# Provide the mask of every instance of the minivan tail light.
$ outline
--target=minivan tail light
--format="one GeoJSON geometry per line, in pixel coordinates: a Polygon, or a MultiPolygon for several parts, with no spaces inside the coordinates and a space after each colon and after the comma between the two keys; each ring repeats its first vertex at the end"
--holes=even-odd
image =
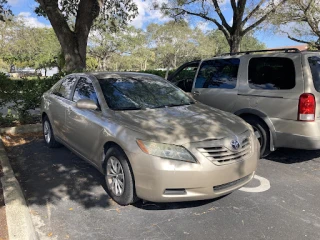
{"type": "Polygon", "coordinates": [[[300,96],[299,101],[298,120],[299,121],[314,121],[315,119],[315,114],[316,104],[314,95],[309,93],[305,93],[300,96]]]}

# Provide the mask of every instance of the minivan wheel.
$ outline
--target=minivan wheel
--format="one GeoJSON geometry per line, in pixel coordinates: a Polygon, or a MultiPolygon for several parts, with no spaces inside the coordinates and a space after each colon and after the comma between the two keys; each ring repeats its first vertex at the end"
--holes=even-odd
{"type": "Polygon", "coordinates": [[[61,146],[61,144],[55,140],[55,139],[51,124],[47,116],[46,115],[43,119],[43,133],[44,139],[46,143],[47,146],[51,148],[56,148],[61,146]]]}
{"type": "Polygon", "coordinates": [[[265,123],[263,122],[259,119],[254,117],[249,116],[244,118],[244,120],[247,122],[253,127],[254,131],[255,134],[260,144],[260,158],[265,157],[271,153],[270,148],[270,139],[269,130],[265,123]]]}
{"type": "Polygon", "coordinates": [[[133,203],[139,200],[136,195],[133,174],[130,167],[128,159],[124,152],[120,148],[116,147],[111,147],[107,150],[105,158],[106,159],[105,168],[105,177],[108,194],[111,196],[114,201],[121,205],[128,205],[133,203]]]}

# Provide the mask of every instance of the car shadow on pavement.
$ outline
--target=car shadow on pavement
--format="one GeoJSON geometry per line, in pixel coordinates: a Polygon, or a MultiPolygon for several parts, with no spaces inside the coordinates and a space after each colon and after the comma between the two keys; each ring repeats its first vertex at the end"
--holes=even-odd
{"type": "MultiPolygon", "coordinates": [[[[42,138],[38,137],[17,145],[7,148],[9,158],[16,176],[22,187],[28,205],[57,205],[62,201],[72,201],[86,208],[110,208],[118,205],[107,195],[104,176],[94,167],[74,154],[65,147],[55,148],[48,148],[42,138]]],[[[222,197],[216,199],[197,201],[170,203],[156,203],[139,201],[132,206],[144,210],[165,210],[190,208],[202,206],[218,200],[222,197]]],[[[243,172],[242,165],[239,165],[239,172],[243,172]]]]}
{"type": "Polygon", "coordinates": [[[267,160],[273,161],[286,164],[291,164],[303,162],[307,161],[311,161],[320,157],[320,150],[305,150],[293,149],[281,148],[283,149],[278,149],[265,158],[267,160]]]}
{"type": "Polygon", "coordinates": [[[212,203],[218,200],[227,196],[228,195],[226,195],[218,198],[206,200],[191,201],[183,202],[175,202],[161,203],[147,202],[139,201],[134,204],[133,205],[133,206],[143,210],[172,210],[181,209],[198,207],[212,203]]]}
{"type": "Polygon", "coordinates": [[[101,173],[88,163],[82,160],[66,148],[64,147],[53,149],[48,148],[45,144],[42,138],[36,138],[27,143],[21,144],[7,148],[8,154],[11,164],[16,176],[20,183],[27,201],[28,205],[45,205],[49,204],[56,205],[61,201],[73,201],[79,203],[85,208],[100,207],[105,208],[115,204],[108,195],[105,190],[106,189],[104,177],[101,173]]]}

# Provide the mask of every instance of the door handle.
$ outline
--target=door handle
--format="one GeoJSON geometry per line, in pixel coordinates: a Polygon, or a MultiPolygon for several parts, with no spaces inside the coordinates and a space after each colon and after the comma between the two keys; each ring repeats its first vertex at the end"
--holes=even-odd
{"type": "Polygon", "coordinates": [[[193,94],[195,96],[199,96],[200,94],[200,92],[198,91],[194,91],[193,94]]]}
{"type": "Polygon", "coordinates": [[[70,107],[66,109],[67,114],[70,114],[71,112],[71,108],[70,107]]]}

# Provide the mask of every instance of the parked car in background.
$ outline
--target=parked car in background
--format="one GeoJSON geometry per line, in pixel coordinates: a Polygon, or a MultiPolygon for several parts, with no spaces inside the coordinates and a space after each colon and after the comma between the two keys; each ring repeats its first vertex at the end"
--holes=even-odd
{"type": "Polygon", "coordinates": [[[41,105],[44,137],[46,144],[50,147],[57,147],[61,143],[89,162],[102,172],[105,176],[107,188],[110,195],[118,204],[125,205],[132,203],[139,198],[156,202],[186,201],[215,198],[229,193],[243,186],[253,178],[259,156],[259,144],[250,125],[235,115],[218,110],[200,103],[196,103],[181,90],[162,78],[153,75],[132,73],[80,73],[66,76],[43,95],[41,105]]]}
{"type": "Polygon", "coordinates": [[[301,52],[296,49],[278,49],[274,50],[255,51],[218,56],[211,59],[186,63],[168,79],[186,92],[191,92],[195,99],[210,106],[238,115],[252,125],[259,140],[261,148],[261,156],[265,156],[276,149],[281,147],[303,149],[320,149],[320,110],[315,107],[320,104],[320,53],[307,51],[301,52]]]}

